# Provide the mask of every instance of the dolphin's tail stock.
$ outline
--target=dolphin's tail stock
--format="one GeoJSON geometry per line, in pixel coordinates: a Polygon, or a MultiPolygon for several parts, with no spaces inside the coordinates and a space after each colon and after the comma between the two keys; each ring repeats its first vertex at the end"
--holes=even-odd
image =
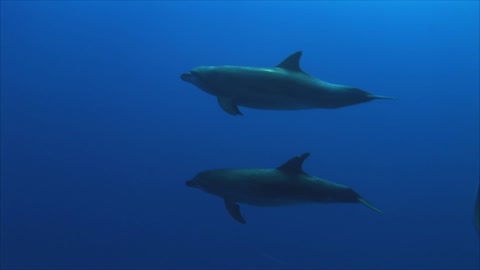
{"type": "Polygon", "coordinates": [[[357,198],[359,202],[363,204],[369,208],[381,214],[384,214],[384,212],[363,198],[364,197],[358,196],[358,198],[357,198]]]}
{"type": "Polygon", "coordinates": [[[397,97],[383,96],[377,95],[373,95],[371,94],[367,96],[372,99],[398,99],[397,97]]]}
{"type": "Polygon", "coordinates": [[[341,191],[341,197],[339,197],[340,201],[347,202],[356,203],[360,203],[377,212],[383,214],[383,211],[376,207],[371,203],[365,199],[354,190],[351,188],[346,188],[341,191]]]}

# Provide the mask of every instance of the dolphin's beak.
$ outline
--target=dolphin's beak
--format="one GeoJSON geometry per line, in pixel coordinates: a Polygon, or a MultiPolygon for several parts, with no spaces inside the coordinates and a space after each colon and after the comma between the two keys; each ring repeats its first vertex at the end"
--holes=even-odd
{"type": "Polygon", "coordinates": [[[189,78],[193,75],[189,72],[181,74],[180,78],[185,81],[189,81],[189,78]]]}
{"type": "Polygon", "coordinates": [[[189,187],[203,189],[207,188],[207,186],[203,183],[197,179],[193,179],[193,180],[186,181],[185,183],[187,187],[189,187]]]}
{"type": "Polygon", "coordinates": [[[181,74],[180,78],[184,81],[191,83],[193,83],[198,80],[198,78],[194,73],[190,72],[186,72],[186,73],[181,74]]]}
{"type": "Polygon", "coordinates": [[[194,187],[195,186],[195,182],[192,180],[184,182],[186,183],[186,186],[190,187],[194,187]]]}

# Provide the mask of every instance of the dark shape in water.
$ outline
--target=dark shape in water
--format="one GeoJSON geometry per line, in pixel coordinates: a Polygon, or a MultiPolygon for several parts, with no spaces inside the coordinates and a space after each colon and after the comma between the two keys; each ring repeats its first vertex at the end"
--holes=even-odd
{"type": "Polygon", "coordinates": [[[241,106],[258,109],[275,110],[298,110],[323,108],[330,109],[353,105],[370,101],[376,99],[393,99],[395,98],[375,95],[354,87],[325,82],[307,74],[301,69],[299,63],[302,52],[298,51],[288,57],[275,67],[222,66],[199,66],[181,75],[181,79],[194,85],[206,92],[216,97],[221,108],[226,112],[232,115],[243,115],[237,106],[241,106]]]}
{"type": "Polygon", "coordinates": [[[247,223],[241,214],[238,203],[242,203],[257,206],[277,206],[314,203],[361,203],[373,210],[380,213],[384,213],[374,206],[349,187],[324,180],[310,175],[304,172],[302,166],[305,159],[309,157],[310,153],[304,153],[293,158],[276,168],[261,169],[257,168],[233,168],[210,170],[200,172],[191,180],[186,182],[187,186],[199,189],[224,199],[225,206],[232,217],[241,224],[247,223]]]}

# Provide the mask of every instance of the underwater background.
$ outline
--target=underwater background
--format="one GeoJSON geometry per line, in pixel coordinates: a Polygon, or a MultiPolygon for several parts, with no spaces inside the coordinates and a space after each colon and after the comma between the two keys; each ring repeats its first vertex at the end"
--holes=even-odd
{"type": "Polygon", "coordinates": [[[479,269],[479,236],[473,228],[473,210],[479,178],[480,149],[479,140],[479,1],[331,1],[311,2],[141,1],[1,1],[1,201],[0,268],[5,269],[479,269]],[[214,97],[180,80],[180,74],[200,65],[275,66],[292,53],[302,49],[301,69],[324,81],[355,86],[378,95],[395,96],[398,100],[380,100],[333,110],[273,111],[240,108],[244,116],[234,117],[223,112],[214,97]],[[317,204],[271,208],[240,205],[248,224],[239,224],[229,216],[221,199],[185,186],[185,182],[202,170],[229,167],[275,167],[304,151],[312,154],[303,167],[311,175],[350,186],[386,213],[382,216],[359,204],[317,204]]]}

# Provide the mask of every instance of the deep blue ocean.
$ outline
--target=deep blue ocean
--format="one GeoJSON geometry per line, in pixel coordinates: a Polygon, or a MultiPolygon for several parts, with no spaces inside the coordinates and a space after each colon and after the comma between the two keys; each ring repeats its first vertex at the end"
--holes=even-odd
{"type": "Polygon", "coordinates": [[[473,226],[473,210],[480,171],[479,88],[479,1],[324,1],[318,2],[130,1],[1,1],[0,25],[1,43],[1,200],[0,269],[432,269],[479,270],[479,236],[473,226]],[[304,51],[300,64],[304,71],[324,81],[358,87],[378,95],[395,96],[397,100],[379,100],[342,108],[292,111],[259,110],[242,107],[243,116],[230,116],[220,108],[215,97],[180,79],[181,74],[201,65],[228,65],[273,67],[295,51],[304,51]],[[350,186],[386,213],[380,215],[360,204],[314,204],[278,207],[241,206],[247,225],[232,220],[220,198],[188,187],[184,183],[203,170],[219,168],[272,168],[303,152],[311,152],[303,167],[311,175],[350,186]]]}

